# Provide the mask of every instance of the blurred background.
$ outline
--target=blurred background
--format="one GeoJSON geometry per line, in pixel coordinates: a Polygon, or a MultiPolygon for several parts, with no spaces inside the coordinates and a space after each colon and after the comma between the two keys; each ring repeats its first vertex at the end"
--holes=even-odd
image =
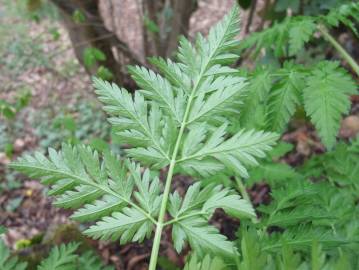
{"type": "MultiPolygon", "coordinates": [[[[82,228],[68,220],[69,212],[54,208],[46,195],[46,189],[36,181],[29,180],[7,168],[10,161],[29,151],[39,150],[45,152],[49,146],[58,148],[62,142],[85,142],[100,150],[110,147],[119,152],[120,148],[114,144],[108,146],[107,142],[115,143],[109,125],[99,103],[96,99],[91,84],[91,76],[97,76],[117,83],[134,92],[136,88],[125,67],[130,64],[151,66],[147,58],[151,56],[172,57],[175,53],[179,35],[185,35],[191,39],[199,32],[206,35],[209,29],[233,6],[234,0],[100,0],[96,1],[76,0],[0,0],[0,224],[8,228],[5,238],[7,245],[36,261],[41,257],[42,249],[34,250],[34,246],[40,246],[67,241],[84,241],[88,245],[96,248],[103,259],[114,264],[120,269],[146,269],[142,262],[148,258],[150,244],[140,245],[130,244],[120,250],[116,244],[96,243],[83,238],[78,231],[82,228]]],[[[291,16],[319,16],[327,14],[332,8],[351,1],[335,0],[238,0],[241,9],[241,39],[245,40],[251,33],[261,31],[291,16]]],[[[304,64],[311,63],[324,59],[339,59],[337,53],[330,44],[314,33],[314,37],[307,42],[304,49],[297,52],[295,56],[279,55],[270,50],[255,52],[248,46],[243,52],[237,67],[250,70],[261,65],[279,66],[288,58],[304,64]]],[[[288,160],[292,165],[323,148],[299,116],[292,129],[284,136],[296,146],[288,160]]],[[[354,59],[359,60],[358,38],[350,27],[339,21],[331,33],[351,55],[354,59]]],[[[340,135],[343,139],[353,137],[359,132],[359,96],[353,95],[351,114],[343,120],[340,135]]],[[[256,185],[250,192],[256,204],[266,200],[268,192],[265,186],[256,185]]],[[[160,259],[160,264],[181,264],[183,259],[178,257],[170,247],[160,259]]],[[[230,235],[237,223],[225,224],[219,215],[215,221],[225,234],[230,235]]]]}

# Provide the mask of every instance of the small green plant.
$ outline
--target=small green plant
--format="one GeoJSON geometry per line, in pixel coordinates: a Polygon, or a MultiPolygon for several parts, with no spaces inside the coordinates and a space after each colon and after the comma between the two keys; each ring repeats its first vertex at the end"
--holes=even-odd
{"type": "Polygon", "coordinates": [[[339,62],[323,60],[311,65],[300,63],[299,52],[304,50],[306,44],[315,37],[314,33],[319,33],[336,49],[339,54],[359,77],[359,66],[355,61],[335,39],[330,34],[327,28],[337,26],[341,23],[349,28],[354,34],[359,35],[354,23],[358,21],[359,11],[359,3],[348,3],[333,9],[326,15],[316,16],[299,16],[287,17],[283,22],[277,23],[261,32],[254,33],[240,43],[240,51],[248,51],[253,48],[252,55],[256,58],[264,51],[266,56],[272,54],[280,60],[276,60],[279,68],[268,65],[263,65],[249,73],[249,93],[243,101],[244,104],[241,109],[239,125],[251,128],[262,129],[282,133],[298,108],[302,108],[315,126],[324,145],[329,149],[335,146],[342,116],[349,112],[351,103],[349,97],[357,93],[357,85],[346,71],[339,66],[339,62]]]}
{"type": "Polygon", "coordinates": [[[275,22],[273,26],[266,29],[260,32],[253,33],[243,40],[240,46],[240,50],[244,50],[254,48],[252,55],[257,58],[262,48],[271,52],[277,57],[296,57],[306,44],[314,38],[317,30],[331,45],[337,49],[341,56],[345,58],[357,74],[359,73],[359,66],[345,51],[342,47],[329,33],[327,29],[339,26],[340,23],[348,27],[357,37],[359,34],[354,24],[359,21],[358,15],[359,13],[359,3],[354,3],[344,4],[330,10],[326,15],[310,16],[288,16],[281,22],[275,22]]]}
{"type": "Polygon", "coordinates": [[[227,169],[229,174],[247,177],[247,166],[257,164],[256,159],[264,156],[279,137],[274,133],[249,130],[241,130],[232,135],[227,132],[230,123],[226,118],[237,113],[236,107],[245,91],[245,78],[236,75],[238,71],[222,64],[232,63],[238,56],[230,52],[237,48],[238,41],[234,39],[238,32],[238,9],[234,8],[210,33],[207,40],[200,35],[194,48],[187,39],[182,38],[178,56],[180,63],[158,59],[152,61],[164,75],[164,77],[142,67],[130,67],[133,78],[143,90],[137,91],[133,98],[126,90],[98,79],[94,79],[94,84],[100,99],[105,105],[104,110],[111,115],[110,120],[122,141],[134,147],[126,151],[129,157],[151,167],[156,170],[167,168],[167,175],[164,190],[160,181],[150,169],[143,169],[130,159],[121,160],[109,152],[100,154],[89,147],[64,145],[61,151],[49,150],[49,159],[37,152],[34,157],[25,156],[13,163],[12,167],[33,177],[42,178],[43,183],[53,185],[49,195],[58,195],[55,205],[67,208],[81,208],[74,213],[73,218],[80,221],[101,220],[84,232],[97,239],[120,239],[122,244],[132,241],[142,241],[155,233],[149,269],[155,270],[156,266],[162,232],[165,227],[171,226],[174,245],[178,253],[182,250],[186,241],[199,254],[211,253],[234,259],[237,253],[235,246],[207,222],[216,208],[221,208],[234,217],[255,217],[254,209],[248,201],[244,200],[232,190],[219,186],[209,185],[201,188],[200,181],[189,187],[185,196],[181,198],[177,192],[171,193],[171,185],[174,173],[180,172],[197,177],[205,177],[227,169]]]}
{"type": "Polygon", "coordinates": [[[328,147],[328,161],[337,150],[336,135],[342,114],[349,111],[349,96],[357,89],[350,76],[334,62],[327,61],[308,68],[287,62],[276,75],[263,68],[250,73],[230,67],[238,58],[239,43],[235,38],[238,33],[238,7],[234,8],[205,38],[199,34],[194,45],[182,37],[177,56],[178,62],[156,58],[150,60],[160,74],[143,67],[130,67],[130,73],[140,88],[134,95],[114,84],[94,78],[94,86],[120,142],[131,147],[126,148],[126,157],[120,158],[108,150],[96,151],[89,146],[64,144],[60,151],[49,148],[48,157],[40,153],[24,156],[12,163],[12,167],[52,187],[48,194],[56,197],[55,206],[77,209],[71,217],[81,222],[97,222],[83,232],[96,239],[119,241],[123,244],[133,241],[141,242],[146,238],[153,238],[149,269],[156,270],[162,233],[165,228],[171,228],[174,248],[181,253],[187,242],[194,252],[185,269],[239,269],[243,270],[264,269],[318,269],[358,265],[352,251],[357,247],[358,231],[353,217],[357,217],[354,177],[350,172],[357,158],[357,142],[342,146],[351,159],[346,171],[339,170],[337,178],[323,170],[311,173],[307,165],[303,165],[305,173],[277,161],[291,149],[290,145],[281,143],[275,146],[279,136],[276,132],[282,132],[298,106],[302,105],[316,127],[323,142],[328,147]],[[218,208],[233,217],[242,219],[238,234],[239,241],[230,241],[208,222],[218,208]],[[261,215],[258,219],[244,185],[266,179],[271,188],[271,202],[258,208],[261,215]],[[188,187],[183,197],[171,188],[174,174],[188,175],[199,181],[188,187]],[[165,172],[164,187],[158,176],[160,171],[165,172]],[[345,202],[345,207],[339,207],[340,202],[345,202]],[[239,189],[241,196],[232,187],[239,189]],[[263,163],[256,168],[260,159],[263,163]]]}
{"type": "MultiPolygon", "coordinates": [[[[67,244],[63,244],[52,248],[47,258],[43,259],[36,269],[39,270],[63,270],[67,269],[96,270],[112,270],[115,268],[111,266],[104,266],[98,257],[93,251],[88,251],[80,255],[75,253],[79,246],[79,244],[75,243],[71,243],[67,244]]],[[[22,261],[16,256],[12,256],[9,249],[7,248],[2,240],[0,240],[0,261],[1,269],[6,270],[23,270],[27,269],[27,263],[22,261]]]]}
{"type": "Polygon", "coordinates": [[[31,94],[30,91],[26,90],[18,94],[16,98],[16,102],[12,103],[2,99],[0,99],[0,117],[4,117],[5,119],[9,120],[13,119],[16,115],[18,113],[23,109],[29,104],[31,98],[31,94]]]}
{"type": "Polygon", "coordinates": [[[0,120],[5,120],[0,125],[0,137],[1,135],[0,144],[0,151],[5,153],[7,157],[12,157],[14,148],[13,139],[16,127],[16,124],[14,120],[19,113],[25,108],[27,107],[29,103],[31,98],[31,94],[28,89],[24,89],[18,93],[15,98],[17,102],[9,102],[0,98],[0,120]]]}

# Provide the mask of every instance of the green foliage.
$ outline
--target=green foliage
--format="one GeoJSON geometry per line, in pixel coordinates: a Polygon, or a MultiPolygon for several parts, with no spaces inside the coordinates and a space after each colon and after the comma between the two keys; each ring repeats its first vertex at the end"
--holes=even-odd
{"type": "Polygon", "coordinates": [[[100,50],[96,48],[92,47],[87,47],[83,52],[84,65],[89,68],[95,65],[98,61],[102,61],[106,60],[106,55],[100,50]]]}
{"type": "Polygon", "coordinates": [[[176,250],[179,252],[183,249],[184,242],[187,238],[192,248],[196,251],[198,255],[203,255],[208,253],[221,254],[224,258],[232,255],[234,247],[232,243],[227,241],[222,235],[218,234],[218,230],[212,226],[206,226],[207,221],[212,215],[216,208],[222,208],[228,214],[235,217],[256,217],[252,207],[247,201],[242,199],[237,194],[230,194],[228,189],[223,189],[219,186],[209,185],[201,190],[199,182],[188,188],[186,195],[182,200],[177,192],[171,194],[169,208],[170,215],[174,218],[173,223],[172,236],[176,250]]]}
{"type": "Polygon", "coordinates": [[[144,25],[148,31],[155,34],[155,33],[159,33],[160,30],[157,24],[146,15],[144,17],[143,23],[144,21],[144,25]]]}
{"type": "Polygon", "coordinates": [[[243,103],[241,107],[239,116],[241,125],[246,128],[260,128],[263,126],[265,113],[265,105],[267,101],[269,92],[271,87],[272,80],[269,71],[259,68],[249,75],[249,82],[246,89],[246,95],[244,98],[243,103]]]}
{"type": "Polygon", "coordinates": [[[337,62],[322,61],[317,64],[308,67],[290,62],[285,62],[282,68],[274,72],[266,68],[262,68],[260,75],[257,70],[252,73],[254,84],[248,87],[248,93],[246,101],[242,106],[242,112],[239,125],[244,126],[248,125],[258,129],[265,129],[277,132],[283,132],[292,117],[299,107],[303,107],[306,113],[310,118],[316,128],[323,143],[328,149],[332,148],[335,144],[342,116],[348,113],[350,108],[350,95],[357,93],[357,86],[349,74],[341,68],[337,62]],[[259,110],[260,116],[255,118],[259,110]]]}
{"type": "Polygon", "coordinates": [[[249,130],[239,130],[232,135],[228,134],[229,117],[237,115],[240,103],[240,98],[244,94],[245,78],[238,75],[238,71],[224,65],[234,62],[238,56],[233,52],[239,43],[234,39],[238,32],[238,9],[234,8],[216,27],[211,30],[207,39],[199,35],[194,46],[182,37],[178,55],[179,63],[158,59],[153,61],[163,72],[164,77],[144,68],[136,67],[130,68],[131,74],[142,90],[136,92],[133,97],[124,89],[99,79],[94,79],[94,85],[120,141],[133,147],[125,150],[129,157],[149,166],[153,169],[161,169],[169,166],[165,192],[158,178],[148,169],[143,169],[130,159],[120,159],[108,151],[100,153],[87,146],[80,145],[72,146],[64,144],[60,152],[50,148],[48,158],[37,152],[33,156],[25,155],[12,164],[12,167],[34,178],[40,178],[44,184],[51,185],[50,195],[56,196],[55,205],[66,208],[79,209],[74,213],[73,218],[83,221],[97,220],[96,224],[85,230],[85,234],[98,239],[119,239],[122,244],[132,241],[142,241],[152,235],[152,231],[156,229],[154,249],[158,251],[160,233],[164,226],[172,225],[172,234],[176,248],[180,253],[186,241],[202,257],[208,252],[234,259],[236,252],[234,245],[213,226],[207,224],[216,208],[222,208],[226,213],[235,217],[255,217],[253,207],[232,190],[214,185],[201,188],[200,183],[192,185],[182,199],[176,192],[170,195],[170,203],[166,203],[171,189],[167,188],[171,181],[174,170],[196,176],[205,177],[227,170],[231,174],[247,176],[247,167],[259,164],[258,159],[264,157],[266,152],[271,149],[278,137],[275,133],[249,130]],[[164,221],[166,207],[172,219],[164,221]]]}
{"type": "Polygon", "coordinates": [[[4,242],[0,239],[0,264],[3,270],[25,270],[27,266],[27,263],[23,262],[20,262],[18,258],[16,257],[12,257],[9,250],[6,246],[4,242]]]}
{"type": "MultiPolygon", "coordinates": [[[[262,48],[266,49],[267,51],[273,51],[276,57],[291,56],[295,56],[303,49],[305,44],[309,42],[313,38],[318,26],[322,24],[328,27],[337,27],[341,23],[349,27],[357,36],[358,34],[355,26],[355,22],[358,22],[359,14],[359,4],[354,2],[341,5],[336,8],[331,9],[330,12],[325,15],[315,16],[299,16],[287,17],[281,22],[277,22],[272,26],[260,32],[253,33],[242,42],[240,47],[242,51],[250,48],[254,48],[254,55],[257,56],[262,48]]],[[[278,4],[283,1],[279,1],[278,4]]]]}
{"type": "Polygon", "coordinates": [[[261,250],[257,237],[256,233],[253,229],[247,230],[244,225],[241,234],[241,253],[242,257],[239,265],[239,269],[250,270],[259,270],[264,268],[266,264],[266,257],[261,250]]]}
{"type": "Polygon", "coordinates": [[[324,144],[329,148],[333,147],[335,143],[335,137],[337,134],[340,124],[341,115],[348,113],[350,108],[350,100],[348,99],[348,95],[356,93],[356,86],[350,77],[346,74],[344,70],[338,68],[338,63],[334,62],[323,62],[318,64],[307,78],[307,86],[303,91],[305,108],[312,121],[317,128],[318,132],[322,139],[324,144]]]}
{"type": "Polygon", "coordinates": [[[4,0],[4,4],[7,10],[11,15],[15,15],[29,20],[37,22],[43,19],[48,19],[53,20],[58,19],[58,11],[55,7],[50,1],[46,0],[30,0],[18,1],[4,0]]]}
{"type": "Polygon", "coordinates": [[[331,151],[319,156],[315,156],[297,170],[283,164],[277,163],[280,156],[285,154],[291,149],[284,144],[275,148],[262,166],[249,170],[250,176],[249,183],[265,181],[270,185],[271,193],[271,202],[267,205],[260,205],[257,209],[261,214],[260,222],[256,225],[257,231],[248,225],[241,228],[239,236],[241,240],[241,269],[255,269],[253,265],[258,265],[259,269],[265,269],[259,265],[271,265],[272,269],[355,269],[358,264],[356,249],[359,239],[357,223],[358,209],[356,205],[357,195],[357,187],[354,179],[357,179],[359,150],[357,139],[348,144],[340,143],[331,151]],[[270,173],[267,167],[275,167],[284,168],[270,173]]]}
{"type": "Polygon", "coordinates": [[[4,234],[7,230],[4,226],[0,225],[0,235],[4,234]]]}
{"type": "Polygon", "coordinates": [[[202,260],[198,260],[198,256],[194,255],[193,255],[187,263],[184,268],[184,270],[225,270],[227,269],[226,264],[219,258],[221,257],[216,257],[212,258],[208,255],[202,260]]]}
{"type": "Polygon", "coordinates": [[[241,50],[248,49],[254,47],[254,55],[257,55],[263,47],[268,50],[273,50],[275,56],[278,57],[288,55],[292,56],[295,55],[303,48],[304,44],[310,40],[316,28],[315,21],[309,17],[296,17],[292,18],[288,17],[282,23],[277,23],[272,27],[266,29],[261,32],[254,33],[244,40],[241,45],[241,50]]]}
{"type": "Polygon", "coordinates": [[[109,69],[104,66],[100,65],[97,70],[96,75],[100,78],[104,80],[109,80],[113,79],[114,75],[110,70],[111,69],[109,69]]]}
{"type": "MultiPolygon", "coordinates": [[[[89,250],[79,256],[76,252],[80,244],[74,243],[70,243],[68,244],[61,244],[60,246],[56,246],[52,248],[47,258],[43,259],[36,269],[41,270],[73,270],[77,269],[90,270],[112,270],[115,269],[111,266],[106,266],[102,263],[100,259],[94,252],[89,250]]],[[[0,240],[0,264],[2,270],[23,270],[27,269],[27,262],[21,262],[17,256],[11,256],[10,251],[2,240],[0,240]]]]}
{"type": "Polygon", "coordinates": [[[81,269],[88,270],[94,270],[92,269],[99,270],[112,270],[116,269],[112,266],[105,266],[98,256],[93,251],[89,250],[79,256],[78,257],[78,267],[81,266],[81,269]]]}
{"type": "Polygon", "coordinates": [[[72,17],[73,21],[79,24],[84,23],[86,21],[86,17],[84,13],[81,10],[77,9],[73,12],[72,17]]]}
{"type": "MultiPolygon", "coordinates": [[[[236,264],[239,269],[307,269],[311,266],[315,269],[358,265],[354,250],[358,248],[357,204],[358,142],[335,144],[341,116],[350,110],[349,95],[355,93],[356,86],[348,74],[343,71],[336,62],[323,61],[309,67],[286,61],[278,71],[263,67],[247,74],[230,66],[238,59],[238,10],[236,6],[217,26],[211,29],[207,38],[199,34],[194,44],[181,37],[177,60],[151,59],[159,74],[144,67],[132,66],[128,70],[140,89],[132,95],[125,89],[98,78],[93,79],[95,91],[109,116],[118,143],[126,146],[124,156],[119,157],[102,144],[97,150],[82,144],[63,144],[62,150],[49,149],[48,156],[38,152],[33,155],[25,155],[10,165],[15,169],[50,186],[49,195],[55,197],[55,206],[74,209],[73,219],[83,222],[93,222],[83,233],[96,239],[119,240],[121,244],[145,241],[155,233],[149,269],[155,270],[163,228],[170,227],[174,246],[179,254],[188,244],[195,254],[184,269],[229,269],[236,264]],[[273,149],[280,133],[284,131],[299,106],[304,109],[329,152],[298,169],[277,161],[293,148],[283,142],[273,149]],[[243,178],[246,183],[266,181],[270,187],[270,203],[258,207],[259,219],[249,199],[244,199],[234,191],[231,177],[243,178]],[[221,209],[228,215],[242,220],[238,241],[229,241],[210,221],[216,209],[221,209]],[[199,181],[189,186],[182,196],[171,188],[172,177],[178,173],[188,175],[199,181]],[[160,171],[167,172],[164,188],[158,176],[160,171]],[[326,165],[317,166],[324,160],[326,165]]],[[[277,57],[297,54],[315,31],[319,18],[304,17],[289,19],[247,39],[241,47],[271,47],[277,57]]],[[[73,131],[77,130],[70,119],[63,123],[73,131]]],[[[61,249],[52,255],[60,262],[61,249]]],[[[239,187],[244,198],[248,197],[243,188],[239,187]]]]}
{"type": "Polygon", "coordinates": [[[292,10],[294,12],[298,12],[300,5],[300,1],[298,0],[287,0],[289,1],[283,0],[277,0],[275,4],[275,11],[282,12],[280,11],[285,11],[288,9],[292,10]]]}
{"type": "Polygon", "coordinates": [[[58,248],[57,246],[52,249],[48,257],[42,261],[38,268],[38,270],[44,270],[51,269],[55,270],[68,269],[76,269],[76,260],[77,256],[74,253],[78,247],[78,244],[72,243],[71,243],[67,245],[60,245],[58,248]]]}
{"type": "Polygon", "coordinates": [[[31,97],[31,92],[26,89],[17,94],[15,103],[10,103],[5,100],[0,99],[0,116],[4,116],[7,119],[13,119],[18,112],[19,112],[27,106],[30,101],[31,97]]]}
{"type": "Polygon", "coordinates": [[[353,33],[358,36],[359,34],[354,24],[359,22],[359,4],[354,2],[352,2],[352,3],[344,5],[339,6],[337,9],[332,9],[325,17],[324,15],[323,19],[327,25],[336,27],[341,23],[345,25],[350,28],[353,33]]]}
{"type": "Polygon", "coordinates": [[[274,131],[282,131],[289,120],[295,112],[297,107],[301,102],[301,92],[304,86],[304,77],[302,73],[299,68],[287,62],[285,63],[283,68],[277,71],[279,79],[272,87],[268,99],[268,115],[267,120],[268,128],[274,131]]]}

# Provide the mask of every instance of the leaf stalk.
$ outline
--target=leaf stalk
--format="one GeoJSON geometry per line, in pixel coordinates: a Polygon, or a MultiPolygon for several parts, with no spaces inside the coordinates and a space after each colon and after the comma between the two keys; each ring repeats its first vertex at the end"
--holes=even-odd
{"type": "Polygon", "coordinates": [[[162,232],[164,225],[164,221],[167,205],[169,195],[170,191],[173,174],[176,163],[176,159],[181,141],[183,136],[188,116],[190,111],[191,105],[194,96],[195,88],[189,99],[180,129],[176,142],[173,152],[172,157],[168,171],[166,179],[162,202],[161,203],[160,211],[157,223],[150,259],[149,270],[156,270],[157,260],[159,251],[160,243],[162,232]]]}
{"type": "MultiPolygon", "coordinates": [[[[239,191],[243,198],[254,208],[249,195],[243,182],[239,176],[235,176],[235,180],[239,191]]],[[[255,217],[251,219],[253,223],[258,223],[259,221],[257,217],[255,217]]]]}
{"type": "Polygon", "coordinates": [[[357,63],[347,52],[334,38],[329,32],[324,25],[318,25],[318,29],[323,36],[339,53],[347,62],[355,72],[359,77],[359,66],[357,63]]]}

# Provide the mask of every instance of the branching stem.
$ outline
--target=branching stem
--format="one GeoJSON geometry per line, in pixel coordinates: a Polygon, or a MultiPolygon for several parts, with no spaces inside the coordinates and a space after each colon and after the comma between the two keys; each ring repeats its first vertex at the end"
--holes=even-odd
{"type": "Polygon", "coordinates": [[[187,123],[190,112],[192,105],[193,100],[195,97],[198,88],[211,60],[216,55],[218,47],[222,45],[223,40],[217,44],[217,48],[213,50],[201,67],[201,70],[197,76],[190,95],[188,101],[178,135],[175,146],[173,151],[171,160],[166,179],[165,186],[158,219],[150,259],[149,270],[156,270],[157,261],[159,250],[162,231],[165,225],[164,220],[167,207],[167,203],[170,191],[173,174],[177,159],[178,152],[187,123]]]}
{"type": "Polygon", "coordinates": [[[185,129],[188,116],[190,111],[191,105],[194,96],[195,88],[191,94],[189,98],[185,113],[183,119],[178,136],[176,142],[173,152],[172,157],[168,171],[166,179],[160,211],[157,223],[153,245],[151,253],[150,261],[149,270],[156,270],[156,267],[161,238],[163,227],[165,226],[164,221],[167,205],[167,203],[170,191],[173,174],[176,163],[176,159],[183,134],[185,129]]]}
{"type": "Polygon", "coordinates": [[[327,29],[322,25],[318,25],[318,29],[326,40],[330,43],[332,44],[332,45],[347,62],[355,72],[359,77],[359,66],[356,62],[347,52],[334,38],[335,37],[331,36],[327,29]]]}
{"type": "MultiPolygon", "coordinates": [[[[235,176],[235,180],[239,191],[242,196],[251,206],[252,204],[253,210],[254,208],[249,195],[243,182],[239,176],[235,176]]],[[[251,219],[253,223],[257,223],[259,222],[257,217],[251,219]]]]}
{"type": "Polygon", "coordinates": [[[190,214],[189,214],[178,217],[170,220],[164,223],[164,226],[167,226],[180,221],[194,216],[206,215],[206,212],[195,212],[190,214]]]}
{"type": "Polygon", "coordinates": [[[240,192],[243,198],[248,201],[251,202],[248,192],[247,192],[245,187],[240,177],[236,176],[235,179],[238,189],[240,192]]]}

